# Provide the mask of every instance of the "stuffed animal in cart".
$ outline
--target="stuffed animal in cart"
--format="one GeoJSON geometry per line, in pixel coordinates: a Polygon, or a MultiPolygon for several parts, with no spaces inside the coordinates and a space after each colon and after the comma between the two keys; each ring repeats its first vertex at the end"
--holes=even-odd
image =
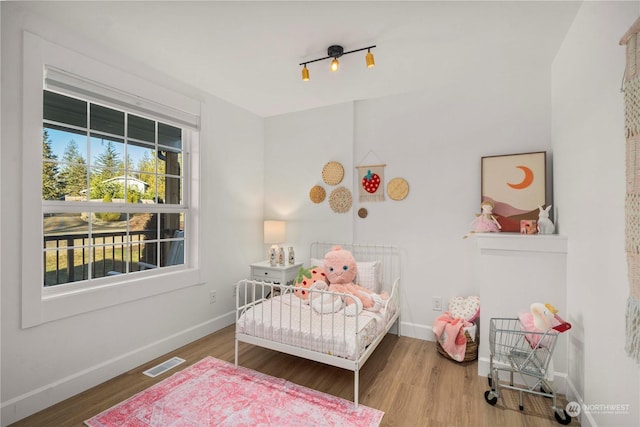
{"type": "Polygon", "coordinates": [[[329,291],[338,292],[351,295],[343,297],[344,308],[346,315],[357,315],[364,309],[371,311],[379,311],[384,305],[386,299],[388,299],[388,294],[385,292],[377,294],[370,290],[354,283],[357,275],[357,266],[356,261],[350,251],[346,250],[339,246],[336,246],[324,256],[324,267],[325,273],[329,281],[329,291]]]}
{"type": "Polygon", "coordinates": [[[556,324],[555,314],[558,312],[551,304],[532,303],[530,307],[530,311],[533,317],[533,324],[535,328],[539,331],[545,332],[553,328],[556,324]]]}

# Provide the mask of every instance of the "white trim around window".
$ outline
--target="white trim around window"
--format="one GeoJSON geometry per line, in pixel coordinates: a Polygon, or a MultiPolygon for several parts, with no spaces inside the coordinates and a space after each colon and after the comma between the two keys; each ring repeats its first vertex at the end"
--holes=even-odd
{"type": "Polygon", "coordinates": [[[26,328],[52,321],[200,284],[199,256],[201,243],[198,238],[200,193],[199,182],[199,132],[200,102],[122,70],[49,42],[29,32],[25,32],[23,42],[23,133],[22,137],[23,155],[22,192],[22,327],[26,328]],[[49,84],[66,84],[88,92],[88,97],[99,97],[101,102],[137,105],[139,110],[154,111],[161,117],[173,118],[173,122],[194,130],[190,137],[190,176],[187,214],[189,226],[186,237],[188,258],[185,265],[143,275],[124,275],[107,278],[90,287],[70,286],[61,291],[44,292],[42,273],[42,221],[41,174],[41,158],[43,91],[45,81],[49,84]]]}

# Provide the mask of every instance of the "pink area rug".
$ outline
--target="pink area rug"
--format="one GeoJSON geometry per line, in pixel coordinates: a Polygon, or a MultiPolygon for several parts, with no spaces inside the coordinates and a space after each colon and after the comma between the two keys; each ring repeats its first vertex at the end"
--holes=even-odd
{"type": "Polygon", "coordinates": [[[361,405],[355,410],[353,402],[304,387],[242,367],[235,368],[233,364],[213,358],[208,357],[86,421],[88,427],[134,426],[138,427],[153,426],[197,427],[213,426],[379,426],[384,412],[361,405]]]}

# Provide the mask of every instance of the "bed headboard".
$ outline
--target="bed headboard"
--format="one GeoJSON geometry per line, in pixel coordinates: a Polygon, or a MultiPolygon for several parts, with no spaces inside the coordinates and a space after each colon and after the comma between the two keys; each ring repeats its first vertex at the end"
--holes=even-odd
{"type": "Polygon", "coordinates": [[[377,244],[355,244],[328,242],[312,242],[310,253],[311,258],[315,258],[322,259],[326,253],[330,251],[334,246],[338,245],[352,253],[357,262],[363,262],[380,261],[380,268],[377,269],[378,281],[382,287],[378,291],[386,290],[390,292],[393,286],[394,282],[400,278],[400,252],[398,246],[377,244]]]}

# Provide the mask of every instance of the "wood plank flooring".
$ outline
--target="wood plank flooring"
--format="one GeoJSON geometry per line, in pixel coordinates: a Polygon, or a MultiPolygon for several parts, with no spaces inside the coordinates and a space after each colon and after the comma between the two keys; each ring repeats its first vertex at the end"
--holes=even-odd
{"type": "MultiPolygon", "coordinates": [[[[550,399],[524,393],[524,411],[518,410],[518,392],[504,390],[494,407],[485,402],[484,393],[488,388],[486,378],[477,376],[477,362],[458,364],[438,355],[435,343],[388,334],[360,372],[360,403],[384,411],[382,426],[422,426],[445,427],[457,426],[560,427],[554,418],[550,399]]],[[[17,427],[84,426],[83,421],[207,356],[234,362],[234,324],[130,371],[18,422],[11,425],[17,427]],[[182,357],[186,362],[156,378],[146,377],[142,372],[174,356],[182,357]]],[[[240,365],[308,387],[347,399],[353,400],[353,372],[245,344],[240,344],[240,365]]],[[[570,426],[578,426],[578,421],[573,419],[570,426]]],[[[560,398],[562,407],[566,406],[566,399],[560,398]]]]}

